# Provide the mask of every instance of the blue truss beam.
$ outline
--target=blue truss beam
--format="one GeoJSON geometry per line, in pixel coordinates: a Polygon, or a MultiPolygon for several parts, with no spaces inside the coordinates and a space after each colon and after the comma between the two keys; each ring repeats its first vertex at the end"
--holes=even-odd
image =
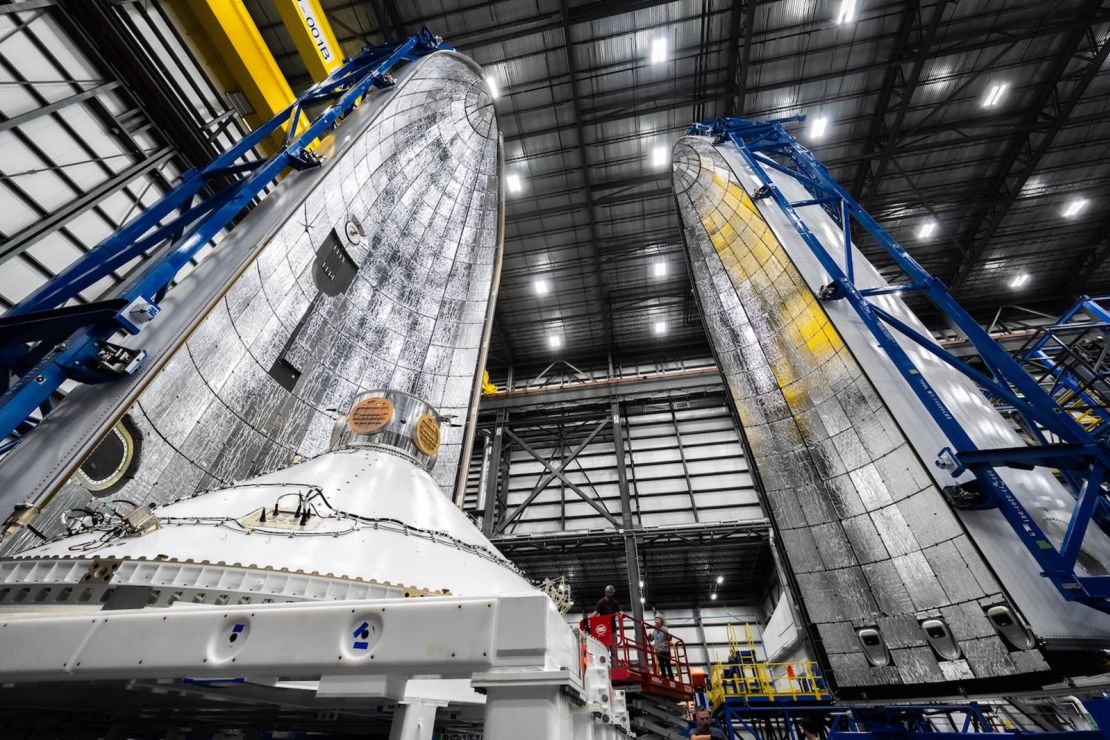
{"type": "Polygon", "coordinates": [[[144,324],[157,319],[160,301],[181,269],[287,170],[310,169],[323,163],[309,148],[358,105],[372,88],[389,89],[394,83],[390,71],[399,65],[438,50],[452,50],[425,28],[401,43],[366,48],[284,110],[201,169],[187,171],[174,189],[0,317],[0,441],[7,447],[17,440],[37,409],[46,408],[50,397],[68,378],[87,383],[105,382],[132,372],[145,358],[145,352],[118,347],[109,341],[120,334],[139,334],[144,324]],[[119,287],[109,299],[75,310],[65,308],[66,303],[125,263],[152,250],[155,254],[119,287]],[[282,150],[262,161],[242,161],[257,145],[288,122],[288,132],[282,150]],[[199,203],[193,202],[215,182],[230,175],[241,178],[199,203]],[[307,106],[327,105],[300,134],[296,123],[307,106]]]}

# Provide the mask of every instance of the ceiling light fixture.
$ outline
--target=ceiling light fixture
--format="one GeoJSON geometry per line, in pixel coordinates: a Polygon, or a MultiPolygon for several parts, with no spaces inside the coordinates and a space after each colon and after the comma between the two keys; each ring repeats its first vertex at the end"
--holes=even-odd
{"type": "Polygon", "coordinates": [[[1030,275],[1027,273],[1022,273],[1013,278],[1013,279],[1010,283],[1010,287],[1014,289],[1018,289],[1025,285],[1030,279],[1030,275]]]}
{"type": "Polygon", "coordinates": [[[562,345],[562,339],[557,335],[549,335],[548,340],[549,345],[551,349],[559,349],[562,345]]]}
{"type": "Polygon", "coordinates": [[[665,261],[660,260],[653,263],[653,273],[654,277],[659,278],[664,278],[667,272],[667,266],[665,261]]]}
{"type": "Polygon", "coordinates": [[[982,102],[982,107],[995,107],[1000,101],[1008,88],[1008,83],[995,83],[989,89],[982,102]]]}
{"type": "Polygon", "coordinates": [[[652,156],[652,165],[655,167],[664,167],[668,161],[668,152],[666,146],[657,146],[653,149],[652,156]]]}
{"type": "Polygon", "coordinates": [[[827,132],[828,124],[828,118],[824,116],[816,117],[812,122],[810,132],[810,136],[815,139],[823,138],[827,132]]]}
{"type": "Polygon", "coordinates": [[[496,81],[491,75],[486,75],[485,80],[491,98],[496,99],[500,96],[500,92],[499,87],[496,81]]]}
{"type": "Polygon", "coordinates": [[[716,579],[716,584],[720,586],[723,582],[723,576],[717,576],[716,579]]]}
{"type": "Polygon", "coordinates": [[[836,20],[836,24],[840,25],[854,21],[856,17],[856,0],[841,0],[836,20]]]}
{"type": "Polygon", "coordinates": [[[1071,218],[1076,216],[1086,208],[1088,201],[1083,198],[1074,198],[1067,204],[1062,214],[1064,217],[1071,218]]]}
{"type": "Polygon", "coordinates": [[[653,64],[658,64],[666,61],[667,57],[667,42],[666,38],[661,37],[652,39],[650,61],[653,64]]]}
{"type": "Polygon", "coordinates": [[[508,174],[506,177],[506,184],[510,193],[519,193],[522,189],[522,182],[518,174],[508,174]]]}
{"type": "Polygon", "coordinates": [[[929,218],[922,223],[917,232],[917,236],[922,239],[926,239],[932,236],[936,230],[937,226],[937,222],[934,218],[929,218]]]}
{"type": "Polygon", "coordinates": [[[656,321],[654,324],[654,333],[657,335],[662,335],[666,333],[667,329],[667,325],[665,321],[656,321]]]}
{"type": "Polygon", "coordinates": [[[717,598],[717,593],[713,592],[715,593],[711,593],[710,598],[715,601],[717,598]]]}
{"type": "Polygon", "coordinates": [[[550,290],[550,285],[548,281],[541,278],[537,278],[534,283],[534,287],[536,294],[542,296],[548,294],[550,290]]]}

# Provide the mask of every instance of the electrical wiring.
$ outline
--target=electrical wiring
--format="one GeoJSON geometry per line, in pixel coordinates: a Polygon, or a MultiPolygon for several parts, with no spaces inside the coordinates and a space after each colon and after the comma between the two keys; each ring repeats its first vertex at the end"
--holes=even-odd
{"type": "MultiPolygon", "coordinates": [[[[367,527],[448,544],[520,573],[517,567],[494,550],[483,546],[466,542],[446,532],[412,526],[401,520],[389,517],[367,517],[333,507],[320,486],[304,483],[276,483],[244,485],[238,487],[297,487],[305,490],[284,492],[276,497],[272,505],[256,508],[239,517],[223,516],[158,516],[160,526],[209,526],[222,528],[242,534],[262,534],[294,538],[313,537],[338,537],[353,534],[367,527]],[[308,530],[297,531],[270,525],[261,518],[263,513],[288,514],[300,519],[301,527],[314,517],[324,521],[348,522],[351,526],[342,529],[308,530]],[[282,509],[282,502],[296,496],[296,509],[282,509]],[[259,515],[259,520],[251,525],[243,522],[259,515]]],[[[72,529],[69,533],[101,531],[101,536],[70,546],[71,551],[87,552],[101,549],[130,534],[118,512],[108,509],[120,520],[110,523],[97,511],[72,509],[99,518],[86,527],[72,529]]]]}

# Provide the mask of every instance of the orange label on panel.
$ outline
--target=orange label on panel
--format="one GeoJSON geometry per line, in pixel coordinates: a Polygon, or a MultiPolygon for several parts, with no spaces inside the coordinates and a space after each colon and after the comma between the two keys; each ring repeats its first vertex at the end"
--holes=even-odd
{"type": "Polygon", "coordinates": [[[394,412],[393,404],[387,399],[378,397],[371,397],[359,401],[351,410],[348,415],[348,425],[352,432],[362,435],[372,434],[378,431],[392,420],[394,412]]]}
{"type": "Polygon", "coordinates": [[[435,417],[429,414],[425,414],[418,418],[415,427],[414,438],[418,448],[423,453],[430,456],[436,454],[440,445],[440,429],[439,424],[435,417]]]}

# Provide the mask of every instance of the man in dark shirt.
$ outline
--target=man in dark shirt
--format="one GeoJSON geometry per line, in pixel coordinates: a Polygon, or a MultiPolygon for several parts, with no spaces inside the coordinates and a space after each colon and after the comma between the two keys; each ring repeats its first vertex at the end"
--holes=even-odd
{"type": "Polygon", "coordinates": [[[728,740],[724,731],[718,727],[713,725],[709,709],[702,707],[698,707],[695,713],[696,725],[688,731],[688,737],[692,740],[728,740]]]}
{"type": "Polygon", "coordinates": [[[615,593],[615,587],[607,584],[603,598],[599,601],[590,617],[606,615],[612,615],[610,619],[610,634],[612,637],[610,644],[610,656],[614,663],[618,662],[617,640],[616,642],[617,622],[617,615],[622,613],[622,609],[614,597],[615,593]]]}
{"type": "Polygon", "coordinates": [[[619,604],[614,597],[615,593],[615,587],[611,585],[606,586],[604,596],[597,604],[594,611],[590,616],[607,615],[613,615],[620,614],[622,610],[619,604]]]}

